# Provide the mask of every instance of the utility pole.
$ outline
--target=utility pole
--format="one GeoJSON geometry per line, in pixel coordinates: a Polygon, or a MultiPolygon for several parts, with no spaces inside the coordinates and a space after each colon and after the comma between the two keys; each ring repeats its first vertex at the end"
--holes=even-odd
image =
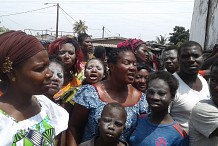
{"type": "Polygon", "coordinates": [[[56,16],[57,14],[56,23],[56,40],[58,37],[58,32],[59,18],[59,7],[60,9],[59,3],[44,3],[45,5],[50,4],[56,4],[57,8],[57,12],[56,16]]]}
{"type": "Polygon", "coordinates": [[[59,17],[59,3],[57,3],[57,13],[56,26],[56,40],[58,37],[58,31],[59,17]]]}
{"type": "Polygon", "coordinates": [[[104,31],[105,27],[103,26],[102,30],[103,30],[102,34],[102,38],[104,38],[104,31]]]}

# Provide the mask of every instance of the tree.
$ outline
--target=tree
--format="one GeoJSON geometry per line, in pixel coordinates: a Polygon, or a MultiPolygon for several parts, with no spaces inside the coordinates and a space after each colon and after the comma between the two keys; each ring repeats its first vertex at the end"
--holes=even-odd
{"type": "Polygon", "coordinates": [[[79,20],[79,21],[75,23],[73,29],[74,31],[77,35],[82,33],[86,33],[87,29],[88,31],[88,26],[85,25],[85,21],[79,20]]]}
{"type": "Polygon", "coordinates": [[[3,26],[1,27],[0,28],[0,33],[3,33],[9,31],[9,29],[3,26]]]}
{"type": "Polygon", "coordinates": [[[168,39],[167,37],[160,35],[160,37],[157,36],[156,39],[157,43],[161,45],[165,45],[168,39]]]}
{"type": "Polygon", "coordinates": [[[173,45],[182,46],[180,45],[187,41],[189,40],[189,30],[185,30],[185,28],[181,26],[174,26],[176,27],[172,30],[174,31],[173,33],[169,33],[169,35],[171,35],[169,39],[170,43],[171,43],[175,44],[173,45]]]}

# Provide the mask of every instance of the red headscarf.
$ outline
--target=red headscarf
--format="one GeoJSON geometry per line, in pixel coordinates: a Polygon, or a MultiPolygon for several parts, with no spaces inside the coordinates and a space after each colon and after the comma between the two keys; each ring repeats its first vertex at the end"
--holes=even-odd
{"type": "Polygon", "coordinates": [[[31,35],[27,35],[25,32],[19,31],[10,31],[0,35],[0,77],[2,80],[6,77],[4,73],[3,72],[3,65],[7,57],[12,63],[12,67],[16,67],[15,66],[23,61],[24,61],[33,56],[39,52],[45,49],[38,40],[38,39],[31,35]]]}
{"type": "Polygon", "coordinates": [[[139,39],[128,39],[124,41],[117,44],[117,48],[120,48],[125,47],[133,50],[134,52],[137,47],[138,47],[142,44],[147,44],[145,42],[139,39]]]}

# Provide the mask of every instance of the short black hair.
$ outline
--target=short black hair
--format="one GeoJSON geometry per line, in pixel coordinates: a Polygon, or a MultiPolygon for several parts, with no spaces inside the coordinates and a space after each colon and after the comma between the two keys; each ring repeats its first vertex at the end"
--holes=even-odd
{"type": "MultiPolygon", "coordinates": [[[[105,113],[105,110],[109,108],[113,108],[118,109],[124,112],[126,118],[127,118],[127,113],[125,109],[121,104],[116,102],[111,102],[113,103],[109,103],[105,105],[102,111],[101,116],[102,117],[104,111],[105,113]]],[[[126,120],[127,119],[125,119],[125,120],[126,120]]]]}
{"type": "Polygon", "coordinates": [[[137,63],[137,71],[141,71],[139,70],[144,69],[146,70],[150,73],[154,71],[151,69],[151,67],[144,63],[137,63]]]}
{"type": "Polygon", "coordinates": [[[179,49],[176,45],[169,45],[171,46],[167,46],[167,47],[163,49],[163,52],[171,50],[174,50],[178,52],[178,48],[179,49]]]}
{"type": "Polygon", "coordinates": [[[102,46],[96,46],[94,50],[94,56],[97,58],[101,58],[103,54],[107,53],[106,52],[106,49],[102,46]]]}
{"type": "Polygon", "coordinates": [[[151,73],[148,77],[146,81],[146,84],[149,85],[147,84],[153,80],[157,79],[161,79],[165,81],[168,85],[170,90],[171,96],[173,98],[174,98],[179,85],[178,80],[170,73],[166,71],[158,71],[151,73]]]}
{"type": "Polygon", "coordinates": [[[82,33],[78,35],[78,43],[81,45],[84,40],[89,37],[91,38],[91,36],[85,33],[82,33]]]}
{"type": "Polygon", "coordinates": [[[200,48],[203,53],[203,49],[202,46],[198,43],[194,41],[188,41],[183,44],[181,46],[178,50],[178,57],[181,53],[181,50],[185,48],[189,48],[195,46],[200,48]]]}
{"type": "Polygon", "coordinates": [[[56,55],[50,55],[49,58],[49,62],[54,62],[60,64],[63,69],[64,73],[65,71],[65,66],[60,57],[56,55]]]}
{"type": "Polygon", "coordinates": [[[133,53],[132,49],[124,47],[120,47],[122,48],[112,48],[108,53],[108,57],[107,55],[108,59],[107,61],[109,65],[109,63],[116,64],[120,57],[120,55],[119,57],[120,52],[132,52],[133,53]]]}

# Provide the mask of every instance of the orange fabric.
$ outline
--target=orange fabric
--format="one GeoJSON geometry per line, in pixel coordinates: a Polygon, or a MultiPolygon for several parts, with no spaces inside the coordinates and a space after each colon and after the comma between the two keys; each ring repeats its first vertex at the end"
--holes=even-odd
{"type": "Polygon", "coordinates": [[[199,70],[199,72],[198,73],[204,77],[205,75],[205,70],[199,70]]]}
{"type": "Polygon", "coordinates": [[[67,91],[72,87],[77,87],[82,85],[81,81],[78,79],[74,77],[72,81],[67,85],[61,88],[59,92],[55,94],[53,98],[56,99],[58,99],[61,95],[67,91]]]}

